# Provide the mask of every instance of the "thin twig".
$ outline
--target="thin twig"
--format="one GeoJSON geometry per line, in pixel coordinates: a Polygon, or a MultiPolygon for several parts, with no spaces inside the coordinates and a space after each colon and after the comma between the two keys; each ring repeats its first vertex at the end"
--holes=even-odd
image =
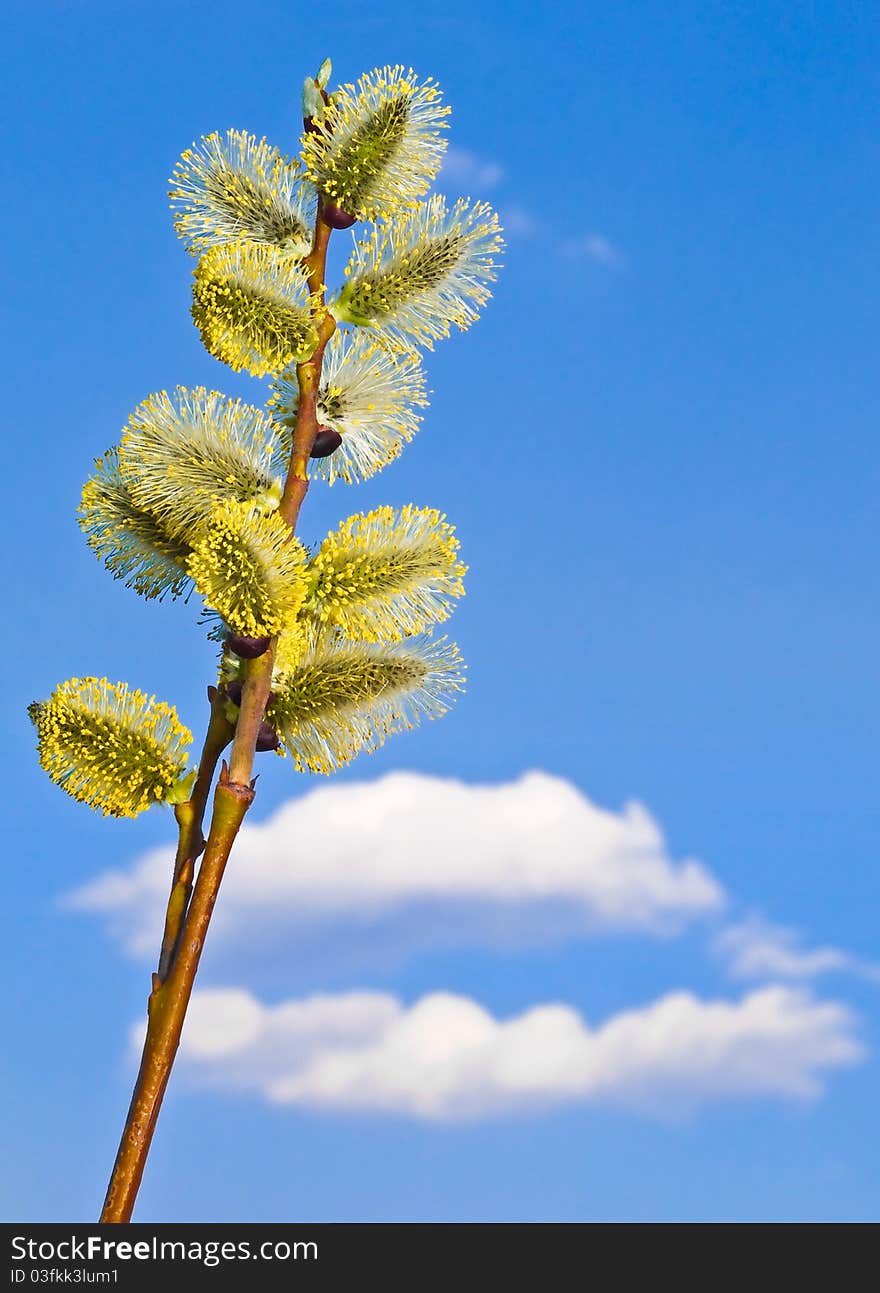
{"type": "Polygon", "coordinates": [[[179,940],[192,891],[195,863],[205,847],[205,840],[202,831],[203,820],[218,760],[232,739],[235,732],[225,713],[224,699],[216,687],[209,687],[208,692],[211,712],[195,783],[189,800],[176,806],[175,813],[179,831],[171,889],[167,906],[165,926],[157,973],[162,982],[167,978],[179,940]]]}

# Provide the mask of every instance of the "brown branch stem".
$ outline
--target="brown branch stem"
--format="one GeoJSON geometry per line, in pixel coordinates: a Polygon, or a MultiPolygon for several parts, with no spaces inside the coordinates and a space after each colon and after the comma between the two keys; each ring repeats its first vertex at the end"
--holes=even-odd
{"type": "Polygon", "coordinates": [[[108,1224],[130,1220],[161,1103],[181,1037],[183,1024],[210,919],[228,857],[244,816],[254,797],[250,786],[237,785],[224,777],[225,767],[215,792],[211,830],[194,889],[178,951],[164,984],[156,974],[148,1004],[148,1024],[143,1057],[100,1221],[108,1224]]]}
{"type": "Polygon", "coordinates": [[[195,783],[189,800],[176,806],[175,815],[178,825],[178,842],[157,973],[162,982],[167,978],[180,938],[186,912],[192,892],[195,863],[206,845],[201,829],[218,759],[233,738],[234,729],[226,716],[223,698],[216,688],[210,686],[208,693],[211,712],[195,783]]]}
{"type": "Polygon", "coordinates": [[[325,348],[336,327],[335,319],[325,308],[325,283],[326,258],[331,229],[322,217],[322,203],[319,202],[312,249],[305,263],[318,335],[318,345],[310,359],[296,367],[299,393],[290,464],[278,512],[291,528],[295,529],[300,509],[308,488],[308,463],[318,429],[317,402],[325,348]]]}
{"type": "MultiPolygon", "coordinates": [[[[217,694],[212,697],[212,712],[199,772],[191,799],[176,810],[180,834],[159,967],[148,1003],[148,1023],[141,1063],[100,1220],[107,1223],[127,1222],[131,1218],[161,1104],[177,1051],[206,933],[231,848],[254,796],[252,774],[256,742],[269,695],[276,643],[274,639],[266,653],[246,664],[239,712],[228,771],[224,765],[215,793],[212,820],[194,889],[191,884],[195,863],[202,846],[202,818],[216,763],[230,736],[217,694]]],[[[319,345],[310,359],[297,367],[299,394],[290,465],[278,511],[293,532],[308,488],[308,462],[318,429],[317,402],[325,348],[337,325],[326,309],[324,280],[331,227],[323,220],[320,200],[311,251],[305,262],[319,345]]]]}
{"type": "MultiPolygon", "coordinates": [[[[335,318],[326,310],[324,277],[331,227],[323,220],[319,203],[311,252],[304,262],[318,334],[318,345],[310,359],[297,366],[298,398],[290,464],[278,513],[294,533],[308,487],[308,462],[318,429],[317,402],[325,348],[336,327],[335,318]]],[[[230,762],[231,777],[243,782],[250,777],[254,747],[269,697],[276,645],[274,639],[264,655],[246,663],[240,710],[230,762]]]]}
{"type": "Polygon", "coordinates": [[[274,639],[267,650],[262,656],[246,662],[240,708],[230,759],[230,774],[233,780],[248,784],[251,778],[256,741],[264,715],[270,690],[275,653],[274,639]]]}

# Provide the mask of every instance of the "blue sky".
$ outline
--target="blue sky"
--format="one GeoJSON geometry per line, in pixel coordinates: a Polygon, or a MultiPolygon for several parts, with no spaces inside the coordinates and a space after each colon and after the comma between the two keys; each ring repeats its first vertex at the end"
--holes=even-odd
{"type": "MultiPolygon", "coordinates": [[[[172,821],[158,809],[131,824],[98,819],[51,787],[37,768],[25,705],[71,674],[109,674],[160,694],[197,728],[214,662],[191,607],[146,605],[107,577],[81,540],[73,518],[82,481],[140,399],[164,386],[207,384],[260,403],[262,384],[226,371],[203,351],[188,315],[190,261],[172,231],[164,190],[176,156],[200,134],[234,125],[295,149],[300,82],[329,53],[339,80],[399,60],[439,79],[452,105],[452,161],[440,187],[492,200],[509,228],[507,267],[483,319],[428,357],[433,400],[421,432],[401,460],[358,490],[312,488],[300,530],[312,542],[349,512],[385,503],[440,506],[456,524],[471,574],[453,629],[471,668],[468,692],[451,717],[394,741],[335,780],[332,799],[302,801],[313,825],[307,884],[284,817],[241,850],[264,889],[235,873],[203,969],[200,1022],[167,1099],[137,1214],[141,1220],[867,1219],[878,1216],[876,1093],[878,1076],[877,883],[876,354],[880,193],[877,189],[879,25],[869,6],[814,3],[628,3],[552,11],[536,4],[300,8],[281,4],[14,2],[5,17],[3,200],[6,493],[7,662],[6,1037],[2,1067],[7,1153],[0,1208],[5,1219],[88,1219],[98,1211],[130,1089],[129,1033],[142,1012],[153,956],[136,949],[153,916],[140,859],[168,843],[172,821]],[[396,828],[381,900],[368,861],[338,844],[338,821],[359,825],[357,789],[370,785],[396,828]],[[443,1094],[423,1056],[473,1024],[483,1049],[443,1094]],[[449,804],[473,830],[458,872],[443,867],[449,804]],[[339,1045],[349,1048],[350,1080],[334,1103],[319,1073],[339,1045]],[[498,1067],[531,1063],[516,1108],[503,1099],[498,1067]],[[302,1016],[318,1038],[310,1069],[290,1019],[302,1016]],[[272,1049],[288,1058],[273,1095],[263,1079],[272,1049]],[[608,882],[623,896],[612,912],[598,900],[608,882]],[[415,803],[400,825],[399,788],[415,803]],[[472,787],[508,787],[488,801],[472,787]]],[[[314,787],[265,755],[252,824],[262,824],[314,787]]]]}

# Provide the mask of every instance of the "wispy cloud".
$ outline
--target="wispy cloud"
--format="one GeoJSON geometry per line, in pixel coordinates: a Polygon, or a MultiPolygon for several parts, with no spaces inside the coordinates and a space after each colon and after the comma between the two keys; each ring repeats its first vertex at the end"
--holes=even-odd
{"type": "MultiPolygon", "coordinates": [[[[778,986],[759,989],[737,1001],[704,1001],[687,992],[671,993],[643,1007],[616,1014],[594,1029],[573,1008],[557,1003],[539,1005],[513,1018],[500,1021],[468,997],[436,992],[408,1006],[389,993],[359,992],[286,1001],[271,1007],[239,988],[206,991],[195,994],[180,1053],[191,1079],[224,1089],[256,1092],[272,1103],[342,1111],[381,1113],[444,1121],[533,1112],[575,1102],[618,1105],[664,1116],[682,1113],[707,1102],[740,1097],[810,1098],[821,1093],[827,1072],[858,1062],[862,1054],[851,1012],[839,1002],[816,1000],[808,991],[778,986]]],[[[133,1043],[139,1043],[142,1027],[133,1030],[133,1043]]]]}
{"type": "Polygon", "coordinates": [[[515,204],[502,206],[500,213],[500,220],[506,238],[532,238],[541,233],[542,227],[539,221],[523,206],[515,204]]]}
{"type": "MultiPolygon", "coordinates": [[[[477,198],[486,195],[505,179],[505,169],[500,163],[480,157],[474,153],[464,149],[449,147],[438,182],[441,189],[453,189],[477,198]]],[[[526,239],[534,237],[541,232],[541,222],[520,203],[502,201],[499,213],[505,236],[509,239],[526,239]]]]}
{"type": "Polygon", "coordinates": [[[494,161],[482,158],[470,151],[450,146],[446,152],[439,181],[441,187],[452,186],[477,197],[496,186],[503,178],[505,173],[502,165],[494,161]]]}
{"type": "Polygon", "coordinates": [[[851,973],[880,983],[880,965],[861,961],[845,950],[832,946],[804,947],[801,934],[792,928],[770,923],[759,917],[753,916],[742,922],[730,926],[720,932],[714,942],[715,950],[726,963],[729,974],[736,979],[765,979],[810,980],[825,974],[837,972],[851,973]]]}
{"type": "MultiPolygon", "coordinates": [[[[535,771],[510,784],[474,785],[412,773],[393,773],[377,781],[322,786],[285,805],[263,824],[248,823],[241,832],[212,929],[212,948],[267,946],[295,938],[302,957],[324,954],[330,940],[338,950],[359,938],[374,949],[418,945],[492,944],[555,940],[590,932],[623,931],[670,932],[725,905],[721,884],[696,860],[672,861],[658,825],[644,806],[630,802],[618,813],[597,806],[569,781],[535,771]]],[[[67,897],[68,905],[101,915],[129,953],[151,956],[167,898],[172,853],[164,849],[148,853],[126,870],[105,872],[67,897]]]]}
{"type": "Polygon", "coordinates": [[[562,245],[563,252],[570,258],[587,259],[597,264],[610,268],[621,267],[625,262],[625,258],[621,250],[608,238],[602,234],[593,232],[578,238],[565,240],[562,245]]]}
{"type": "MultiPolygon", "coordinates": [[[[456,189],[460,192],[479,197],[491,191],[506,179],[505,167],[494,160],[486,159],[466,149],[450,147],[447,151],[438,182],[441,189],[456,189]]],[[[624,253],[610,238],[598,232],[590,232],[582,236],[561,240],[554,237],[553,244],[566,258],[587,260],[607,268],[621,268],[625,263],[624,253]]],[[[513,241],[535,239],[541,235],[545,227],[540,218],[522,204],[514,201],[506,202],[502,196],[499,212],[500,219],[506,238],[513,241]]]]}

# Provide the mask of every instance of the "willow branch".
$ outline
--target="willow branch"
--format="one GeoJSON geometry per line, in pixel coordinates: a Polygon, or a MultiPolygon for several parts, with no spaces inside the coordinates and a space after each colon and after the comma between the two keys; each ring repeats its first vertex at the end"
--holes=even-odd
{"type": "MultiPolygon", "coordinates": [[[[178,813],[180,836],[159,967],[148,1003],[148,1027],[139,1071],[100,1220],[106,1224],[130,1221],[162,1101],[176,1054],[206,933],[231,849],[254,795],[252,779],[256,742],[270,692],[276,640],[262,656],[246,662],[240,706],[228,771],[224,765],[215,794],[211,825],[191,899],[192,872],[201,844],[201,821],[216,760],[229,738],[213,753],[223,734],[218,721],[213,737],[210,724],[204,745],[210,756],[201,767],[192,798],[178,813]]],[[[325,348],[337,325],[325,306],[324,276],[331,227],[323,220],[320,201],[310,254],[305,260],[318,345],[311,358],[297,367],[299,394],[290,465],[278,511],[293,533],[308,486],[308,462],[318,429],[317,400],[325,348]]],[[[216,715],[217,696],[212,699],[212,726],[216,715]]]]}
{"type": "Polygon", "coordinates": [[[231,848],[254,794],[250,788],[231,783],[224,767],[215,792],[211,829],[194,889],[178,951],[164,984],[154,975],[154,987],[149,1000],[147,1034],[137,1080],[100,1220],[107,1223],[130,1220],[157,1118],[177,1049],[211,915],[231,848]]]}
{"type": "MultiPolygon", "coordinates": [[[[296,367],[299,392],[290,464],[278,513],[294,533],[308,487],[308,462],[318,430],[317,403],[325,348],[336,327],[335,318],[326,310],[324,281],[327,251],[331,229],[323,219],[319,203],[311,252],[304,262],[318,337],[318,345],[309,360],[296,367]]],[[[250,778],[256,740],[269,697],[276,646],[274,639],[264,655],[246,663],[240,709],[230,761],[230,773],[233,780],[247,783],[250,778]]]]}
{"type": "Polygon", "coordinates": [[[308,463],[318,430],[317,401],[325,348],[336,327],[335,319],[325,308],[325,283],[326,258],[331,228],[324,220],[322,213],[323,204],[319,202],[312,248],[305,262],[318,336],[318,345],[309,360],[296,367],[299,393],[291,459],[279,508],[280,515],[293,530],[296,525],[300,509],[308,488],[308,463]]]}
{"type": "Polygon", "coordinates": [[[233,737],[234,729],[226,716],[223,697],[215,687],[208,688],[211,714],[192,794],[189,800],[176,806],[175,815],[178,825],[178,842],[157,973],[162,982],[167,978],[179,941],[186,912],[192,892],[195,863],[205,846],[202,828],[206,807],[218,760],[233,737]]]}

